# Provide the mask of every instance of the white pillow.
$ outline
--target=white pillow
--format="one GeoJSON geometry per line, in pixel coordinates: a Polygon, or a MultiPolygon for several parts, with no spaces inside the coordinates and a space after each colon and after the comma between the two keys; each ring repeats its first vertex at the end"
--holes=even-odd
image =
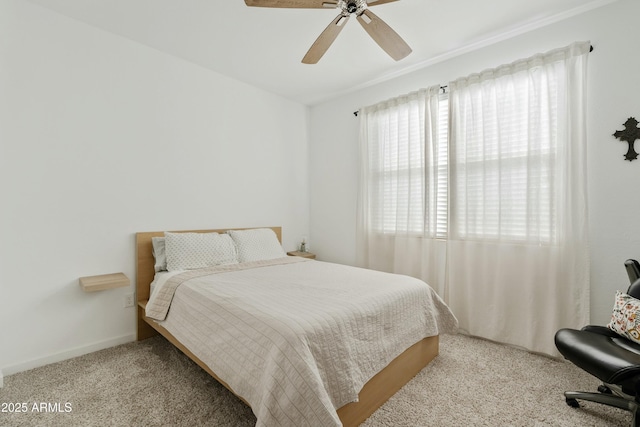
{"type": "Polygon", "coordinates": [[[165,232],[165,247],[168,271],[196,269],[210,267],[225,264],[233,264],[238,263],[237,252],[234,242],[228,235],[215,233],[175,233],[165,232]]]}
{"type": "Polygon", "coordinates": [[[241,230],[229,230],[228,233],[233,239],[236,245],[238,252],[238,258],[239,262],[246,262],[272,259],[286,257],[286,254],[281,245],[274,231],[268,228],[261,229],[241,230]]]}
{"type": "Polygon", "coordinates": [[[154,268],[155,272],[166,271],[167,269],[167,265],[165,249],[165,237],[152,237],[152,253],[154,257],[155,261],[154,268]]]}

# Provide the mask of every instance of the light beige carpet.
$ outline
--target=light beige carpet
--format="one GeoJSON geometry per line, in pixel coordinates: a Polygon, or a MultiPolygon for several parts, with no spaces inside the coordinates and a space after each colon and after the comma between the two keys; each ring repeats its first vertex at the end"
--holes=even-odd
{"type": "MultiPolygon", "coordinates": [[[[26,403],[27,413],[0,412],[0,426],[254,426],[256,421],[250,409],[166,341],[158,337],[138,343],[131,343],[7,377],[0,392],[0,404],[26,403]],[[44,407],[55,412],[37,412],[44,407]]],[[[521,350],[465,336],[442,336],[440,355],[426,368],[364,423],[366,427],[431,426],[630,426],[631,415],[626,411],[586,402],[578,410],[567,406],[562,395],[565,390],[595,390],[599,384],[597,380],[566,362],[530,354],[521,350]]]]}

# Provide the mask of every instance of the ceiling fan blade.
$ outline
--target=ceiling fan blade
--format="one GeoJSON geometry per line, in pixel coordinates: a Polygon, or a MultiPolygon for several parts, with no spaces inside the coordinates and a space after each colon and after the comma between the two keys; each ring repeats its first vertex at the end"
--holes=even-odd
{"type": "Polygon", "coordinates": [[[360,23],[367,32],[381,48],[391,56],[394,60],[398,61],[410,54],[412,50],[404,40],[386,23],[371,11],[367,9],[360,15],[356,17],[360,23]]]}
{"type": "Polygon", "coordinates": [[[248,6],[259,7],[282,8],[337,8],[338,0],[245,0],[245,4],[248,6]]]}
{"type": "Polygon", "coordinates": [[[387,3],[398,1],[399,0],[370,0],[367,2],[368,6],[374,6],[387,3]]]}
{"type": "Polygon", "coordinates": [[[349,16],[345,16],[341,14],[336,18],[334,19],[320,35],[313,44],[302,60],[302,63],[309,64],[316,64],[327,51],[342,30],[349,19],[349,16]]]}

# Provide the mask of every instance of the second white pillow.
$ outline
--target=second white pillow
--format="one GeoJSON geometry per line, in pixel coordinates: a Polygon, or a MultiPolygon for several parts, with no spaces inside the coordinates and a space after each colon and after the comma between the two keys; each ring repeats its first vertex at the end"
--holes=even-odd
{"type": "Polygon", "coordinates": [[[226,264],[233,264],[238,263],[238,257],[236,247],[232,239],[227,234],[209,233],[175,233],[165,232],[165,248],[168,271],[197,269],[226,264]]]}
{"type": "Polygon", "coordinates": [[[274,231],[268,228],[260,229],[238,230],[229,230],[228,232],[237,246],[239,262],[245,262],[265,260],[287,257],[274,231]]]}

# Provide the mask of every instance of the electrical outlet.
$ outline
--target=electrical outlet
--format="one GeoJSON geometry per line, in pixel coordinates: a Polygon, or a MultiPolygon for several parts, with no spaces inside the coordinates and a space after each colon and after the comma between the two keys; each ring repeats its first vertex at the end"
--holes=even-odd
{"type": "Polygon", "coordinates": [[[124,307],[126,308],[135,306],[134,305],[134,298],[132,293],[128,293],[130,294],[126,294],[124,298],[124,307]]]}

